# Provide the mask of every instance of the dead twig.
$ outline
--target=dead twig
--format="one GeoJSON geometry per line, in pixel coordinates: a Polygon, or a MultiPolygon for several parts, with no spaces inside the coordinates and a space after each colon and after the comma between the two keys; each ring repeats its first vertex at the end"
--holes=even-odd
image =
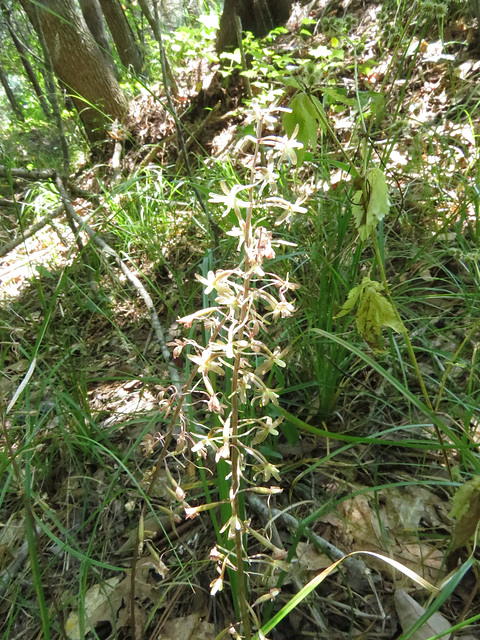
{"type": "Polygon", "coordinates": [[[27,239],[35,234],[44,227],[51,223],[51,221],[60,216],[64,210],[64,205],[62,204],[53,211],[36,223],[24,231],[24,233],[17,236],[0,248],[0,258],[6,255],[27,239]]]}
{"type": "MultiPolygon", "coordinates": [[[[286,526],[294,532],[300,529],[302,525],[294,516],[273,507],[269,507],[257,496],[253,494],[247,494],[246,498],[253,510],[267,522],[274,518],[278,518],[283,521],[286,526]]],[[[365,589],[366,584],[371,582],[370,572],[362,559],[356,556],[345,558],[345,565],[350,584],[354,590],[361,592],[365,589]]],[[[344,558],[347,555],[330,542],[306,528],[305,531],[305,536],[316,545],[318,549],[333,561],[344,558]]]]}
{"type": "Polygon", "coordinates": [[[0,177],[6,177],[9,175],[16,178],[20,178],[28,180],[54,180],[58,172],[54,169],[36,170],[30,170],[22,168],[9,168],[7,169],[4,165],[0,165],[0,177]]]}
{"type": "Polygon", "coordinates": [[[60,176],[56,174],[54,181],[57,187],[57,189],[62,199],[63,204],[67,215],[67,221],[73,234],[76,243],[80,254],[84,251],[84,246],[80,234],[77,229],[75,225],[75,221],[71,215],[71,211],[73,208],[71,205],[70,198],[65,188],[64,187],[63,182],[60,176]],[[70,206],[68,206],[66,200],[70,206]]]}
{"type": "Polygon", "coordinates": [[[115,250],[110,247],[87,223],[88,222],[76,213],[69,199],[64,187],[60,184],[58,186],[63,202],[68,213],[80,226],[80,230],[84,230],[95,244],[106,254],[110,255],[132,285],[143,299],[149,312],[152,325],[164,359],[167,365],[173,384],[180,389],[180,380],[178,371],[174,364],[169,350],[166,343],[165,334],[156,311],[152,298],[139,279],[126,265],[115,250]]]}

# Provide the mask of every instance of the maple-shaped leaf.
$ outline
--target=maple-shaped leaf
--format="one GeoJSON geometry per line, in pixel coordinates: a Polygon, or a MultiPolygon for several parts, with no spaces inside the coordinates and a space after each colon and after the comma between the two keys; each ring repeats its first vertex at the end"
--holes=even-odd
{"type": "Polygon", "coordinates": [[[368,277],[364,277],[361,284],[350,291],[346,301],[337,317],[340,317],[350,312],[358,301],[358,307],[356,315],[356,325],[359,332],[365,341],[374,348],[381,348],[380,339],[382,327],[389,327],[398,333],[404,333],[406,329],[403,323],[398,317],[393,306],[382,293],[383,289],[383,285],[378,282],[370,280],[368,277]]]}
{"type": "Polygon", "coordinates": [[[388,187],[384,173],[378,168],[372,168],[368,172],[364,182],[364,188],[356,191],[352,200],[352,211],[354,215],[356,227],[361,240],[364,241],[369,237],[376,227],[379,221],[382,220],[389,210],[390,204],[388,196],[388,187]]]}

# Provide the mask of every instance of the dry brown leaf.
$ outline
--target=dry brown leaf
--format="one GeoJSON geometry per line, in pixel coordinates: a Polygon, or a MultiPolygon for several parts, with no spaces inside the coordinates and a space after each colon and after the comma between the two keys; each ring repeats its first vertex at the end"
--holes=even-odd
{"type": "Polygon", "coordinates": [[[390,529],[397,536],[406,532],[417,531],[421,520],[427,521],[430,527],[436,527],[449,522],[448,513],[448,505],[437,496],[426,488],[416,486],[404,486],[401,490],[393,487],[380,493],[385,500],[385,509],[388,519],[388,525],[390,529]]]}
{"type": "MultiPolygon", "coordinates": [[[[371,506],[366,496],[360,495],[341,504],[339,510],[343,517],[343,526],[346,545],[353,551],[371,551],[388,556],[411,569],[432,583],[436,583],[442,574],[442,566],[443,554],[434,547],[425,543],[419,543],[417,532],[420,518],[430,514],[433,519],[436,512],[434,505],[436,497],[428,491],[420,492],[418,501],[413,492],[405,492],[403,505],[401,495],[394,492],[389,496],[385,491],[385,504],[376,512],[371,506]],[[413,527],[409,531],[406,527],[413,527]]],[[[391,566],[372,558],[372,566],[381,573],[393,578],[397,571],[391,566]]]]}
{"type": "MultiPolygon", "coordinates": [[[[402,589],[397,589],[394,594],[395,608],[404,634],[419,620],[426,610],[402,589]]],[[[426,640],[432,637],[440,634],[449,635],[449,630],[452,625],[437,611],[415,632],[410,636],[410,640],[426,640]]]]}
{"type": "MultiPolygon", "coordinates": [[[[85,615],[84,626],[85,634],[94,628],[101,621],[110,621],[115,619],[118,610],[122,603],[115,593],[115,588],[122,579],[119,577],[113,577],[100,584],[95,584],[86,592],[84,605],[85,609],[85,615]]],[[[65,627],[68,637],[72,640],[81,640],[79,613],[73,611],[68,618],[65,627]]]]}
{"type": "Polygon", "coordinates": [[[157,640],[213,640],[216,634],[214,625],[202,619],[199,614],[191,614],[191,615],[171,620],[165,623],[157,640]]]}
{"type": "MultiPolygon", "coordinates": [[[[114,631],[130,625],[131,578],[128,574],[123,580],[119,577],[110,578],[103,583],[93,585],[87,592],[85,596],[85,615],[84,624],[85,634],[94,629],[101,622],[110,622],[114,631]]],[[[142,637],[146,620],[146,607],[140,605],[143,601],[149,604],[158,602],[160,590],[155,582],[151,583],[149,577],[150,566],[146,565],[139,565],[136,572],[135,593],[135,602],[136,608],[135,612],[136,632],[137,637],[142,637]]],[[[67,634],[70,640],[80,640],[80,629],[79,616],[77,612],[72,612],[67,620],[66,627],[67,634]]]]}
{"type": "Polygon", "coordinates": [[[330,566],[332,562],[327,556],[319,552],[315,546],[309,543],[299,542],[297,546],[296,553],[299,563],[305,570],[317,572],[322,570],[330,566]]]}

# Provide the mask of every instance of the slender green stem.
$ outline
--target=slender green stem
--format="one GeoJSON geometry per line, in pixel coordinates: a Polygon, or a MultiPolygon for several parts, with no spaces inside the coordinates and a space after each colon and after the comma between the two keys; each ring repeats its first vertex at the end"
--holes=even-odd
{"type": "Polygon", "coordinates": [[[477,331],[480,325],[480,319],[478,319],[467,334],[455,353],[451,359],[444,372],[440,385],[440,389],[438,393],[434,408],[434,412],[438,412],[439,407],[443,394],[445,387],[446,382],[449,376],[451,370],[458,358],[461,352],[465,346],[471,338],[477,331]]]}
{"type": "MultiPolygon", "coordinates": [[[[406,329],[404,335],[410,359],[412,364],[424,398],[426,406],[432,411],[436,413],[432,403],[421,372],[418,363],[408,332],[406,329]]],[[[397,320],[403,324],[403,322],[390,292],[383,264],[381,257],[376,234],[372,233],[372,238],[381,278],[385,293],[394,311],[397,320]]],[[[437,424],[434,424],[435,431],[438,439],[442,447],[445,464],[451,481],[453,479],[451,468],[447,453],[444,447],[443,437],[437,424]]]]}

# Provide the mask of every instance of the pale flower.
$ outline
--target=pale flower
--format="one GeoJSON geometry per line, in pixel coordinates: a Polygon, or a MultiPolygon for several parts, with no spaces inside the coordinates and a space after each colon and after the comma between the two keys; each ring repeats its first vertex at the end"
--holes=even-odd
{"type": "Polygon", "coordinates": [[[238,294],[236,294],[231,290],[229,291],[225,291],[219,294],[215,299],[215,300],[219,305],[226,306],[233,310],[240,308],[241,305],[238,294]]]}
{"type": "Polygon", "coordinates": [[[276,184],[280,176],[274,169],[274,165],[272,161],[269,161],[266,167],[260,166],[255,167],[255,172],[258,179],[258,184],[259,189],[258,191],[260,197],[267,185],[272,185],[273,189],[276,189],[276,184]]]}
{"type": "Polygon", "coordinates": [[[265,388],[261,395],[261,406],[265,406],[270,402],[278,406],[279,405],[278,400],[279,395],[273,391],[273,390],[266,387],[265,388]]]}
{"type": "Polygon", "coordinates": [[[281,299],[277,300],[272,296],[266,292],[262,292],[262,297],[275,321],[280,317],[284,318],[290,316],[295,310],[294,305],[286,300],[280,291],[281,299]]]}
{"type": "Polygon", "coordinates": [[[198,516],[199,512],[200,512],[202,507],[198,506],[196,507],[184,507],[185,515],[186,519],[192,519],[198,516]]]}
{"type": "Polygon", "coordinates": [[[286,300],[280,300],[277,305],[273,313],[273,316],[276,320],[279,316],[283,318],[288,317],[294,313],[295,309],[294,305],[286,300]]]}
{"type": "Polygon", "coordinates": [[[305,196],[299,199],[298,197],[294,204],[280,197],[272,197],[267,199],[268,202],[285,210],[275,222],[275,227],[287,220],[290,225],[295,214],[304,214],[309,210],[301,205],[307,200],[307,196],[305,196]]]}
{"type": "Polygon", "coordinates": [[[302,149],[304,144],[296,140],[299,128],[298,123],[293,132],[291,137],[283,136],[284,137],[276,136],[269,136],[262,139],[262,143],[273,147],[273,148],[278,154],[278,160],[279,164],[287,161],[292,165],[297,165],[297,160],[296,149],[302,149]]]}
{"type": "Polygon", "coordinates": [[[258,375],[263,375],[271,370],[274,365],[284,368],[286,364],[281,358],[287,353],[289,349],[287,348],[282,351],[281,352],[279,347],[276,347],[273,353],[270,354],[256,370],[255,373],[258,375]]]}
{"type": "Polygon", "coordinates": [[[278,470],[274,465],[269,463],[265,460],[261,468],[255,467],[256,472],[253,478],[255,480],[261,473],[264,477],[264,481],[268,482],[272,476],[280,483],[281,479],[280,474],[278,470]]]}
{"type": "Polygon", "coordinates": [[[228,528],[228,539],[231,539],[235,537],[235,531],[243,531],[243,526],[242,522],[237,515],[229,517],[229,519],[220,530],[220,533],[224,533],[228,528]]]}
{"type": "Polygon", "coordinates": [[[196,279],[206,286],[204,292],[206,296],[214,290],[215,290],[219,293],[233,293],[228,283],[228,278],[234,271],[217,270],[215,273],[213,271],[209,271],[206,279],[199,274],[195,274],[196,279]],[[223,282],[227,279],[227,283],[223,282]]]}
{"type": "Polygon", "coordinates": [[[223,214],[224,217],[233,209],[240,220],[241,218],[240,208],[248,208],[251,204],[247,201],[243,201],[237,198],[237,194],[242,190],[248,189],[249,185],[246,186],[242,185],[235,185],[231,190],[223,180],[220,184],[222,190],[225,195],[222,196],[218,194],[212,194],[208,202],[224,204],[226,208],[223,214]]]}
{"type": "Polygon", "coordinates": [[[248,378],[244,375],[239,378],[237,387],[237,391],[239,399],[242,404],[247,404],[247,389],[252,388],[248,381],[248,378]]]}
{"type": "Polygon", "coordinates": [[[207,404],[208,410],[214,413],[222,413],[223,415],[225,406],[219,400],[216,395],[210,395],[209,399],[207,404]]]}
{"type": "Polygon", "coordinates": [[[258,122],[261,122],[266,125],[273,125],[277,123],[277,118],[271,114],[276,111],[285,110],[277,107],[270,108],[266,107],[262,107],[257,99],[253,99],[251,102],[251,107],[253,114],[254,119],[258,122]]]}
{"type": "Polygon", "coordinates": [[[234,226],[234,227],[225,233],[228,235],[234,237],[238,237],[237,252],[239,252],[244,242],[245,238],[245,232],[244,234],[245,227],[245,223],[243,220],[239,220],[239,227],[234,226]]]}
{"type": "Polygon", "coordinates": [[[209,371],[215,372],[220,375],[224,375],[224,371],[220,365],[215,362],[216,354],[213,354],[210,347],[206,347],[203,351],[200,356],[194,355],[188,355],[188,358],[193,362],[199,367],[199,372],[203,374],[209,371]]]}
{"type": "Polygon", "coordinates": [[[224,556],[223,555],[218,549],[215,545],[211,550],[209,556],[210,554],[210,560],[214,562],[217,562],[222,560],[224,556]]]}
{"type": "Polygon", "coordinates": [[[275,284],[275,286],[279,287],[282,293],[291,290],[293,291],[301,287],[298,283],[293,283],[289,281],[289,274],[287,273],[286,277],[287,278],[283,279],[278,278],[278,276],[274,276],[277,281],[275,284]]]}
{"type": "Polygon", "coordinates": [[[254,247],[257,259],[261,262],[265,259],[271,259],[275,258],[275,252],[272,246],[272,240],[273,240],[271,231],[268,231],[265,227],[259,226],[255,231],[255,243],[254,247]]]}
{"type": "Polygon", "coordinates": [[[200,310],[194,313],[184,317],[178,319],[178,322],[184,324],[189,329],[195,320],[204,319],[205,316],[208,316],[213,313],[218,311],[218,307],[209,307],[200,310]]]}
{"type": "Polygon", "coordinates": [[[230,446],[228,442],[226,442],[219,448],[215,456],[215,462],[218,463],[220,459],[224,459],[227,460],[230,456],[230,446]]]}
{"type": "Polygon", "coordinates": [[[223,579],[224,578],[220,577],[211,582],[210,584],[211,590],[210,592],[211,596],[217,595],[215,594],[223,589],[223,579]]]}
{"type": "Polygon", "coordinates": [[[284,419],[283,416],[279,417],[274,422],[271,417],[267,415],[266,420],[266,425],[270,435],[278,435],[279,433],[277,427],[282,423],[284,419]]]}

